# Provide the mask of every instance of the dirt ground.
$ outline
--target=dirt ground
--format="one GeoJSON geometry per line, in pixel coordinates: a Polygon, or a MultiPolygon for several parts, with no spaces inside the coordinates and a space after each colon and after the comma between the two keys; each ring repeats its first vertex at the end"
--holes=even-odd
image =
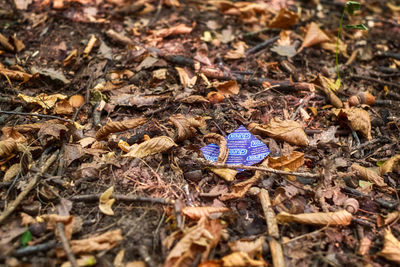
{"type": "Polygon", "coordinates": [[[280,0],[249,1],[147,0],[134,1],[114,0],[8,0],[0,3],[0,125],[2,132],[0,144],[0,263],[6,266],[370,266],[395,266],[400,263],[398,192],[400,181],[399,109],[400,93],[400,3],[395,1],[361,1],[361,10],[345,13],[338,43],[337,36],[343,10],[350,7],[345,1],[302,1],[280,0]],[[229,162],[233,154],[252,149],[233,147],[231,134],[241,126],[250,131],[252,140],[270,152],[258,157],[256,164],[244,164],[239,171],[229,162]],[[218,145],[214,163],[205,159],[202,148],[211,143],[218,145]],[[343,26],[364,24],[369,30],[348,29],[343,26]],[[337,67],[340,72],[341,87],[336,85],[337,67]]]}

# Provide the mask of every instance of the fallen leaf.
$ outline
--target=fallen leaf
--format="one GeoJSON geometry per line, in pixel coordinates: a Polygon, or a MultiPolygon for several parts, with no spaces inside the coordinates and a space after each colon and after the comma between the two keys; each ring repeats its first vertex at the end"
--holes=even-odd
{"type": "Polygon", "coordinates": [[[55,214],[45,214],[40,216],[41,220],[42,219],[46,222],[46,226],[48,230],[55,230],[56,228],[56,224],[59,222],[64,224],[65,226],[65,234],[68,240],[70,240],[72,236],[73,232],[74,222],[74,216],[66,216],[55,214]]]}
{"type": "Polygon", "coordinates": [[[225,164],[226,161],[228,157],[229,151],[228,147],[227,146],[227,142],[224,136],[215,133],[211,133],[209,134],[208,134],[203,137],[207,142],[208,143],[212,143],[216,144],[219,148],[219,154],[217,159],[217,163],[220,163],[225,164]]]}
{"type": "Polygon", "coordinates": [[[291,11],[286,8],[281,8],[279,12],[269,23],[269,27],[272,28],[286,29],[292,26],[297,23],[299,17],[298,16],[295,12],[291,11]]]}
{"type": "Polygon", "coordinates": [[[2,141],[0,141],[0,160],[2,160],[7,157],[11,155],[17,148],[17,144],[16,141],[10,138],[7,139],[2,141]]]}
{"type": "Polygon", "coordinates": [[[223,263],[222,266],[225,267],[234,267],[243,266],[249,267],[268,266],[266,262],[262,260],[257,260],[251,259],[248,253],[240,251],[241,252],[235,252],[225,256],[221,259],[223,263]]]}
{"type": "Polygon", "coordinates": [[[67,98],[67,96],[60,94],[47,95],[46,93],[42,93],[35,97],[33,97],[19,93],[18,96],[20,99],[28,103],[34,103],[39,105],[45,109],[49,109],[53,107],[58,100],[62,100],[67,98]]]}
{"type": "Polygon", "coordinates": [[[261,254],[262,250],[262,246],[265,241],[265,238],[266,237],[262,236],[257,239],[253,241],[242,239],[232,242],[228,242],[229,249],[233,252],[244,252],[248,254],[251,257],[261,254]]]}
{"type": "Polygon", "coordinates": [[[368,112],[361,108],[359,108],[351,107],[351,108],[336,110],[333,111],[335,115],[337,115],[339,119],[343,119],[348,121],[350,126],[354,131],[358,131],[365,137],[369,140],[373,139],[372,138],[371,133],[371,124],[370,117],[368,112]]]}
{"type": "Polygon", "coordinates": [[[64,84],[69,84],[70,82],[64,75],[62,72],[62,71],[51,68],[41,68],[33,67],[32,66],[31,71],[34,74],[39,73],[39,74],[50,78],[51,79],[55,81],[58,81],[64,84]]]}
{"type": "Polygon", "coordinates": [[[383,177],[381,177],[378,173],[373,170],[364,167],[358,164],[355,163],[351,165],[351,169],[357,172],[358,175],[364,180],[371,182],[380,188],[381,188],[390,192],[395,192],[395,189],[388,186],[384,181],[383,177]]]}
{"type": "MultiPolygon", "coordinates": [[[[76,259],[77,266],[83,266],[87,267],[91,266],[95,266],[97,262],[96,257],[92,255],[83,255],[76,259]]],[[[73,265],[68,261],[61,264],[61,267],[70,267],[73,265]]]]}
{"type": "Polygon", "coordinates": [[[151,155],[166,151],[172,147],[177,146],[177,145],[170,137],[164,136],[159,136],[161,137],[156,137],[149,140],[141,143],[142,144],[135,144],[131,146],[129,152],[126,154],[121,157],[128,157],[132,158],[136,157],[141,158],[151,155]]]}
{"type": "Polygon", "coordinates": [[[218,92],[210,92],[207,94],[207,98],[211,103],[216,104],[221,102],[225,99],[224,95],[218,92]]]}
{"type": "Polygon", "coordinates": [[[377,255],[383,257],[388,260],[400,264],[400,241],[394,236],[389,228],[385,230],[384,241],[384,245],[383,249],[379,252],[378,251],[377,255]]]}
{"type": "Polygon", "coordinates": [[[247,48],[248,47],[245,42],[241,41],[239,41],[235,43],[234,42],[233,47],[234,49],[231,50],[227,52],[227,54],[223,57],[226,59],[237,59],[244,58],[245,54],[245,51],[247,48]]]}
{"type": "Polygon", "coordinates": [[[115,200],[110,198],[113,193],[114,188],[112,185],[111,187],[106,190],[106,191],[102,193],[99,199],[99,208],[102,213],[113,217],[114,213],[112,209],[112,205],[114,204],[115,200]]]}
{"type": "Polygon", "coordinates": [[[177,129],[177,135],[176,140],[178,141],[182,141],[194,137],[197,132],[196,128],[203,128],[206,126],[206,122],[204,118],[199,116],[195,117],[185,116],[181,114],[177,114],[170,117],[169,119],[174,125],[177,129]]]}
{"type": "Polygon", "coordinates": [[[1,63],[0,66],[0,74],[5,75],[3,76],[7,77],[12,80],[17,80],[25,82],[29,81],[33,76],[32,74],[29,74],[25,72],[16,70],[12,70],[5,68],[1,63]]]}
{"type": "Polygon", "coordinates": [[[315,22],[312,22],[308,25],[306,35],[303,41],[302,45],[297,52],[301,52],[304,48],[308,47],[325,42],[331,41],[330,40],[330,39],[319,27],[315,22]]]}
{"type": "Polygon", "coordinates": [[[202,217],[208,217],[211,215],[209,214],[217,213],[221,213],[230,211],[230,209],[226,207],[214,207],[210,206],[212,207],[186,207],[182,209],[181,213],[186,216],[192,219],[196,220],[201,218],[202,217]]]}
{"type": "Polygon", "coordinates": [[[189,104],[202,103],[207,103],[211,102],[202,96],[198,95],[191,95],[180,99],[176,99],[177,101],[189,104]]]}
{"type": "Polygon", "coordinates": [[[295,145],[307,146],[310,143],[302,127],[298,122],[291,120],[285,120],[283,121],[277,118],[273,118],[269,124],[265,125],[250,123],[249,127],[251,132],[254,134],[266,135],[270,137],[279,139],[295,145]]]}
{"type": "Polygon", "coordinates": [[[379,171],[380,175],[384,175],[387,173],[392,172],[396,172],[400,173],[400,154],[393,156],[382,164],[379,168],[379,171]]]}
{"type": "Polygon", "coordinates": [[[268,160],[268,167],[275,169],[281,170],[286,168],[290,170],[291,171],[295,171],[301,166],[304,164],[304,153],[296,151],[294,151],[289,154],[291,155],[284,155],[280,157],[269,157],[268,160]]]}
{"type": "Polygon", "coordinates": [[[13,180],[14,176],[15,178],[19,172],[20,172],[21,168],[19,163],[16,163],[11,166],[10,166],[6,172],[3,177],[3,182],[8,182],[12,180],[13,180]]]}
{"type": "MultiPolygon", "coordinates": [[[[84,239],[78,240],[71,240],[70,243],[71,249],[74,254],[88,253],[96,251],[104,251],[109,250],[113,248],[117,245],[119,241],[123,239],[120,228],[116,230],[108,231],[108,232],[95,236],[84,239]]],[[[57,256],[60,257],[64,256],[66,254],[62,248],[57,250],[57,256]]]]}
{"type": "Polygon", "coordinates": [[[58,102],[57,102],[53,111],[54,111],[55,114],[68,115],[72,114],[74,110],[70,103],[66,100],[62,100],[58,102]]]}
{"type": "Polygon", "coordinates": [[[237,173],[237,171],[233,169],[219,168],[210,168],[210,170],[225,180],[229,182],[234,180],[237,173]]]}
{"type": "Polygon", "coordinates": [[[325,212],[310,213],[294,214],[290,214],[286,212],[280,212],[276,217],[279,223],[283,224],[284,223],[293,222],[302,224],[317,225],[342,226],[346,226],[350,224],[352,220],[352,214],[345,210],[342,210],[334,212],[329,212],[323,213],[325,212]]]}
{"type": "Polygon", "coordinates": [[[15,5],[18,10],[27,10],[28,6],[32,3],[33,0],[14,0],[15,5]]]}
{"type": "Polygon", "coordinates": [[[21,219],[21,226],[27,226],[31,224],[33,224],[37,222],[33,217],[23,212],[20,213],[21,219]]]}
{"type": "Polygon", "coordinates": [[[212,86],[216,88],[218,92],[226,97],[239,93],[239,87],[236,80],[231,80],[229,81],[219,82],[219,81],[212,83],[212,86]]]}
{"type": "Polygon", "coordinates": [[[178,72],[180,79],[181,84],[186,88],[191,88],[195,85],[197,80],[197,76],[195,75],[192,76],[192,75],[188,73],[189,72],[184,69],[179,67],[175,67],[175,68],[178,72]]]}
{"type": "Polygon", "coordinates": [[[117,122],[109,122],[104,126],[99,129],[96,134],[96,139],[99,140],[103,140],[107,138],[110,133],[113,133],[120,132],[135,128],[143,124],[147,121],[146,118],[133,118],[135,119],[130,119],[117,122]]]}
{"type": "Polygon", "coordinates": [[[194,21],[191,27],[189,27],[182,23],[175,26],[170,27],[163,29],[157,30],[153,30],[152,32],[155,36],[160,37],[166,37],[172,35],[188,34],[192,32],[192,31],[196,25],[196,24],[194,21]]]}

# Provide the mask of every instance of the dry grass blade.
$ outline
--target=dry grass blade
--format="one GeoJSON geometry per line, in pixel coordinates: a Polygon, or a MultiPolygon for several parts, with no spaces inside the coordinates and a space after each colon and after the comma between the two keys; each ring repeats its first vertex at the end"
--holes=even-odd
{"type": "Polygon", "coordinates": [[[95,136],[97,140],[103,140],[107,138],[109,134],[113,133],[120,132],[134,128],[143,124],[146,122],[146,118],[133,118],[135,119],[131,119],[117,122],[109,122],[98,130],[95,136]]]}

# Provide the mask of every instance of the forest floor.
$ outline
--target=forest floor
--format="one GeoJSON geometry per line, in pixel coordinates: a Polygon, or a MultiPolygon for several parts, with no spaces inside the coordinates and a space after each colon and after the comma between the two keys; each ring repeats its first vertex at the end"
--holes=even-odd
{"type": "Polygon", "coordinates": [[[400,158],[399,132],[400,118],[400,5],[394,1],[361,1],[361,9],[352,13],[345,1],[310,1],[274,0],[239,2],[234,1],[162,0],[125,1],[121,0],[9,0],[0,2],[0,125],[2,132],[0,146],[0,263],[9,266],[386,266],[400,264],[399,220],[400,158]],[[343,28],[337,43],[340,19],[346,7],[343,25],[365,25],[369,30],[343,28]],[[338,67],[341,86],[335,83],[338,67]]]}

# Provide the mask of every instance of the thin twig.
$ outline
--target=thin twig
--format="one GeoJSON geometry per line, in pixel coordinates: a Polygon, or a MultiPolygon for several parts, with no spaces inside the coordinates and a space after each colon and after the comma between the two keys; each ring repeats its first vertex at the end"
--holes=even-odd
{"type": "Polygon", "coordinates": [[[351,75],[352,78],[354,78],[366,80],[376,82],[376,83],[389,85],[391,86],[400,88],[400,83],[398,83],[382,80],[370,77],[359,75],[351,75]]]}
{"type": "Polygon", "coordinates": [[[253,54],[261,50],[266,48],[269,45],[273,43],[279,39],[279,35],[277,36],[276,36],[267,40],[266,40],[250,49],[245,52],[245,55],[248,56],[251,54],[253,54]]]}
{"type": "Polygon", "coordinates": [[[15,251],[14,256],[18,257],[29,256],[27,255],[37,254],[38,252],[42,252],[47,251],[55,247],[57,243],[55,240],[53,240],[46,243],[33,246],[29,246],[21,248],[15,251]]]}
{"type": "Polygon", "coordinates": [[[295,172],[285,171],[278,170],[270,168],[253,166],[240,165],[226,164],[220,164],[202,160],[198,160],[198,162],[204,166],[216,168],[238,169],[252,170],[256,170],[263,171],[271,173],[287,175],[291,175],[310,178],[316,178],[320,177],[320,174],[310,173],[295,172]]]}
{"type": "Polygon", "coordinates": [[[57,158],[59,151],[57,151],[53,154],[52,154],[42,167],[40,173],[36,173],[26,186],[24,189],[17,197],[3,212],[0,216],[0,226],[6,218],[15,211],[15,210],[24,199],[30,191],[34,188],[41,177],[42,177],[43,173],[47,171],[50,166],[54,163],[57,158]]]}
{"type": "Polygon", "coordinates": [[[79,266],[75,257],[70,246],[67,238],[65,235],[65,226],[63,223],[59,222],[56,225],[58,233],[58,235],[60,239],[64,250],[72,267],[77,267],[79,266]]]}
{"type": "Polygon", "coordinates": [[[71,120],[62,118],[57,116],[51,115],[40,114],[30,113],[20,112],[10,111],[6,111],[0,110],[0,113],[13,115],[30,116],[42,117],[45,118],[56,119],[67,122],[71,122],[71,120]]]}

